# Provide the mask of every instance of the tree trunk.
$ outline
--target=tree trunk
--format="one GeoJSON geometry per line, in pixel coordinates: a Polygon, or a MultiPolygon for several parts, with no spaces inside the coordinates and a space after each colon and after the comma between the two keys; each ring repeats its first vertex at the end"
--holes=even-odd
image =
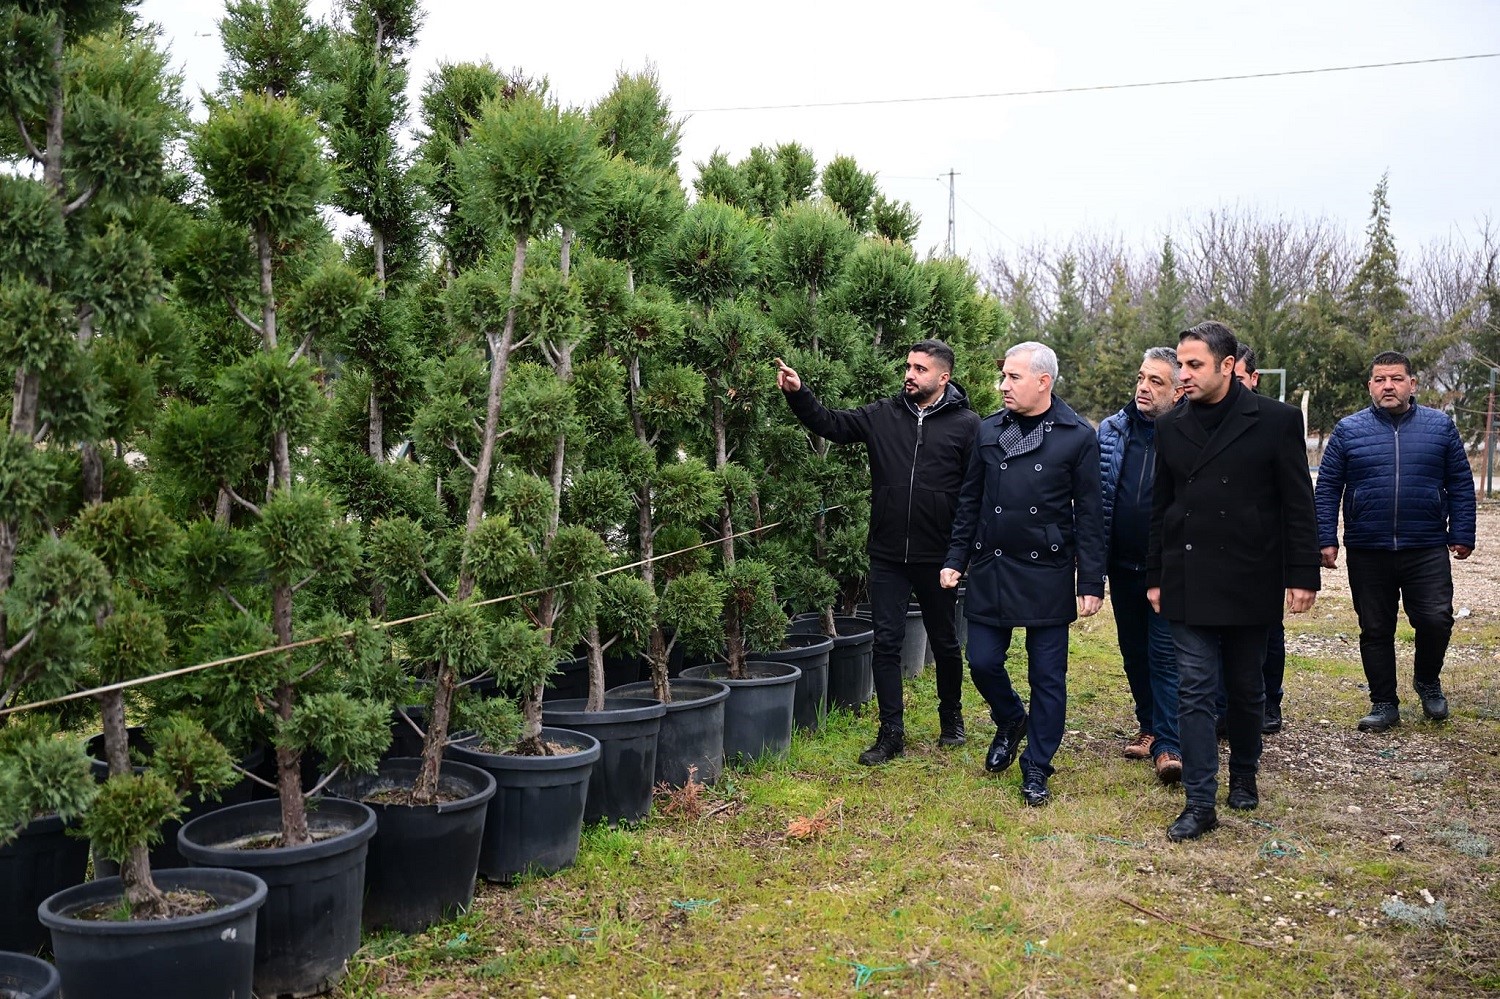
{"type": "Polygon", "coordinates": [[[592,622],[587,629],[586,641],[588,650],[587,654],[589,669],[589,690],[585,710],[590,711],[602,711],[605,706],[605,694],[604,651],[601,636],[597,622],[592,622]]]}
{"type": "Polygon", "coordinates": [[[431,805],[437,802],[441,764],[451,722],[452,709],[457,685],[457,677],[451,665],[445,660],[440,663],[434,687],[434,695],[425,735],[422,753],[422,764],[413,787],[413,799],[416,804],[431,805]]]}
{"type": "Polygon", "coordinates": [[[372,460],[377,464],[383,462],[385,450],[383,442],[383,413],[377,390],[374,386],[374,375],[372,371],[372,386],[369,397],[368,414],[369,425],[368,430],[368,452],[372,460]]]}
{"type": "Polygon", "coordinates": [[[664,631],[658,623],[653,626],[650,636],[648,657],[650,662],[654,696],[664,703],[670,703],[669,670],[670,647],[666,640],[664,631]]]}
{"type": "MultiPolygon", "coordinates": [[[[483,515],[483,509],[488,490],[499,426],[501,402],[511,346],[513,342],[516,310],[514,304],[508,309],[501,337],[488,336],[491,353],[491,367],[486,418],[480,455],[470,494],[466,523],[466,533],[471,534],[477,529],[483,515]]],[[[528,242],[525,234],[517,237],[510,287],[512,303],[519,297],[526,258],[528,242]]],[[[461,574],[457,599],[466,599],[472,594],[475,583],[472,571],[466,568],[461,574]]]]}
{"type": "Polygon", "coordinates": [[[262,297],[262,326],[263,346],[268,350],[275,350],[277,346],[277,312],[273,294],[273,259],[269,228],[264,221],[256,222],[255,233],[260,272],[260,289],[262,297]]]}

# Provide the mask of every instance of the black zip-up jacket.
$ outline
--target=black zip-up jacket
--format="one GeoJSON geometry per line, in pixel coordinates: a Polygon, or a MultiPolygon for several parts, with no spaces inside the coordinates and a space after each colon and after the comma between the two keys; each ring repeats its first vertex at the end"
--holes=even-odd
{"type": "Polygon", "coordinates": [[[946,555],[956,502],[980,419],[970,408],[963,388],[950,381],[942,398],[922,411],[901,393],[849,410],[831,410],[823,406],[807,386],[785,395],[795,417],[812,432],[838,444],[865,443],[871,467],[871,511],[867,548],[870,558],[896,562],[941,564],[946,555]]]}

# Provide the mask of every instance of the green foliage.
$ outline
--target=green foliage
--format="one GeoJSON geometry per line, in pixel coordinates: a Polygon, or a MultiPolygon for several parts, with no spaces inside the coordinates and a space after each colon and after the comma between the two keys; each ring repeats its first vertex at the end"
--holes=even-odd
{"type": "Polygon", "coordinates": [[[146,739],[152,749],[148,763],[149,771],[161,777],[180,795],[191,794],[203,799],[216,799],[220,791],[234,785],[240,778],[234,759],[222,743],[212,737],[200,720],[181,713],[172,713],[152,718],[146,729],[146,739]]]}
{"type": "Polygon", "coordinates": [[[674,629],[676,643],[690,653],[709,653],[722,652],[724,634],[722,617],[728,586],[705,571],[698,570],[670,579],[662,592],[659,608],[659,618],[662,625],[674,629]]]}
{"type": "Polygon", "coordinates": [[[255,352],[222,372],[217,386],[222,405],[249,433],[252,439],[266,442],[278,431],[299,437],[313,427],[323,411],[325,401],[312,378],[312,365],[305,356],[289,364],[290,350],[255,352]]]}
{"type": "Polygon", "coordinates": [[[792,288],[813,296],[835,284],[849,255],[859,243],[858,237],[845,217],[823,202],[796,201],[777,216],[769,234],[767,258],[769,278],[778,286],[792,288]]]}
{"type": "Polygon", "coordinates": [[[869,230],[872,206],[876,193],[876,179],[874,175],[860,170],[854,159],[846,156],[839,156],[830,161],[823,171],[821,182],[822,192],[846,217],[855,231],[864,232],[869,230]]]}
{"type": "Polygon", "coordinates": [[[529,690],[544,682],[555,672],[558,653],[541,632],[521,620],[507,619],[499,622],[491,632],[491,660],[496,679],[501,688],[507,690],[529,690]]]}
{"type": "Polygon", "coordinates": [[[493,98],[486,102],[457,158],[466,194],[464,207],[474,221],[490,231],[527,239],[559,223],[576,224],[602,173],[603,158],[594,143],[593,131],[581,113],[563,110],[539,96],[520,94],[511,99],[493,98]]]}
{"type": "Polygon", "coordinates": [[[712,471],[701,459],[689,458],[661,466],[653,482],[653,506],[657,516],[666,522],[690,523],[708,518],[723,502],[723,479],[712,471]]]}
{"type": "Polygon", "coordinates": [[[178,537],[178,529],[151,495],[139,494],[121,497],[88,507],[80,514],[69,537],[98,556],[108,571],[117,579],[136,577],[160,565],[168,556],[178,537]]]}
{"type": "Polygon", "coordinates": [[[358,528],[339,516],[331,500],[322,492],[312,487],[294,484],[290,490],[277,490],[261,509],[261,516],[250,531],[260,549],[266,570],[273,582],[297,585],[316,572],[330,579],[348,580],[359,557],[358,528]]]}
{"type": "Polygon", "coordinates": [[[112,774],[105,782],[84,815],[81,827],[97,853],[121,864],[134,847],[159,843],[161,839],[161,825],[166,821],[180,817],[186,810],[181,797],[168,781],[159,774],[149,771],[139,774],[112,774]]]}
{"type": "Polygon", "coordinates": [[[491,668],[494,623],[485,608],[478,607],[471,599],[442,604],[431,612],[431,617],[417,623],[412,632],[409,652],[416,661],[448,665],[460,679],[483,674],[491,668]]]}
{"type": "Polygon", "coordinates": [[[453,718],[453,730],[462,733],[474,733],[474,744],[497,749],[510,749],[524,734],[524,719],[515,702],[510,697],[464,697],[456,699],[453,718]]]}
{"type": "Polygon", "coordinates": [[[604,577],[600,586],[598,619],[600,631],[604,636],[618,638],[618,650],[627,653],[637,653],[645,649],[656,615],[659,600],[652,587],[639,577],[621,572],[604,577]]]}
{"type": "MultiPolygon", "coordinates": [[[[336,256],[331,255],[318,264],[313,271],[300,281],[287,298],[281,314],[286,327],[300,338],[309,337],[324,349],[346,351],[363,360],[370,360],[390,346],[379,322],[369,321],[376,302],[376,292],[373,281],[336,256]]],[[[305,368],[298,376],[307,381],[305,368]]]]}
{"type": "Polygon", "coordinates": [[[920,218],[909,202],[890,200],[883,194],[877,194],[871,209],[870,226],[875,235],[891,241],[910,245],[915,241],[920,229],[920,218]]]}
{"type": "Polygon", "coordinates": [[[683,298],[705,310],[745,290],[757,273],[758,258],[763,238],[761,230],[743,211],[720,201],[705,196],[687,210],[663,251],[663,266],[669,286],[683,298]]]}
{"type": "Polygon", "coordinates": [[[167,660],[169,644],[165,623],[160,614],[148,606],[122,597],[114,609],[96,628],[94,634],[94,661],[97,667],[100,683],[111,684],[153,675],[167,660]]]}
{"type": "Polygon", "coordinates": [[[387,704],[358,698],[342,692],[308,693],[298,698],[290,719],[278,726],[275,740],[278,747],[300,751],[315,750],[331,763],[342,764],[352,772],[373,772],[390,741],[390,710],[387,704]]]}
{"type": "MultiPolygon", "coordinates": [[[[35,287],[42,285],[65,263],[67,233],[60,205],[47,185],[37,179],[0,173],[0,271],[8,276],[8,281],[27,280],[35,287]]],[[[14,342],[8,335],[2,342],[8,345],[14,342]]],[[[5,288],[6,296],[15,294],[10,288],[5,288]]],[[[5,363],[12,363],[8,350],[5,363]]]]}
{"type": "Polygon", "coordinates": [[[724,608],[726,616],[734,616],[739,620],[746,649],[779,649],[786,632],[788,618],[781,608],[775,589],[775,572],[771,566],[758,560],[742,559],[722,569],[720,576],[724,586],[724,608]]]}
{"type": "Polygon", "coordinates": [[[578,524],[596,533],[603,534],[616,530],[630,519],[635,510],[634,498],[623,475],[612,467],[585,468],[575,474],[564,496],[563,513],[565,522],[578,524]]]}
{"type": "Polygon", "coordinates": [[[604,165],[586,232],[598,253],[634,264],[650,257],[673,230],[686,207],[684,194],[675,174],[665,169],[653,169],[623,158],[613,158],[604,165]]]}
{"type": "Polygon", "coordinates": [[[873,237],[862,242],[849,257],[836,293],[838,303],[878,331],[878,342],[885,344],[905,343],[904,328],[913,315],[923,308],[927,292],[920,270],[908,246],[873,237]]]}
{"type": "Polygon", "coordinates": [[[63,627],[75,624],[91,624],[95,613],[108,598],[110,581],[107,568],[99,558],[80,545],[66,538],[43,537],[18,554],[14,576],[10,588],[1,595],[11,627],[22,633],[33,627],[63,627]]]}
{"type": "Polygon", "coordinates": [[[612,155],[622,157],[644,167],[665,173],[674,173],[680,146],[682,122],[671,117],[670,103],[661,89],[656,68],[648,64],[642,71],[635,73],[618,72],[613,89],[590,111],[590,118],[602,147],[612,155]]]}
{"type": "Polygon", "coordinates": [[[20,726],[11,726],[0,746],[0,846],[7,844],[34,818],[54,814],[69,822],[83,814],[96,795],[98,787],[92,776],[89,762],[78,741],[53,737],[42,724],[28,723],[20,726]]]}
{"type": "Polygon", "coordinates": [[[694,164],[699,172],[693,183],[700,200],[711,199],[743,209],[748,206],[749,192],[741,171],[729,160],[727,155],[716,149],[706,163],[700,162],[694,164]]]}
{"type": "Polygon", "coordinates": [[[211,109],[209,117],[188,143],[219,211],[229,222],[279,234],[305,222],[332,191],[333,174],[322,153],[316,122],[305,115],[295,101],[251,91],[211,109]]]}
{"type": "Polygon", "coordinates": [[[315,26],[307,14],[306,0],[229,0],[219,28],[226,55],[225,67],[220,76],[220,86],[226,92],[261,93],[277,98],[300,97],[309,86],[313,69],[327,43],[326,28],[315,26]]]}
{"type": "Polygon", "coordinates": [[[429,592],[422,575],[428,572],[432,556],[432,540],[427,530],[420,524],[406,517],[394,517],[375,521],[368,530],[364,545],[366,560],[373,572],[389,589],[405,594],[409,599],[429,592]]]}
{"type": "Polygon", "coordinates": [[[815,157],[808,149],[795,142],[778,144],[774,152],[776,162],[779,168],[785,192],[785,200],[788,206],[811,198],[817,177],[815,157]]]}

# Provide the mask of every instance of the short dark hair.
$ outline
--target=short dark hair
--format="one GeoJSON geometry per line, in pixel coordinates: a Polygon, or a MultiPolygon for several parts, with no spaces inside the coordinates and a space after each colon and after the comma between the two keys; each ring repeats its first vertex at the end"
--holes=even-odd
{"type": "Polygon", "coordinates": [[[1415,376],[1409,357],[1397,351],[1384,351],[1377,354],[1371,362],[1369,377],[1373,379],[1373,369],[1377,366],[1400,365],[1405,369],[1406,374],[1409,378],[1415,376]]]}
{"type": "Polygon", "coordinates": [[[955,365],[955,356],[953,350],[944,341],[929,338],[919,341],[911,345],[908,352],[917,352],[927,354],[945,365],[951,375],[955,365]]]}
{"type": "Polygon", "coordinates": [[[1236,357],[1238,342],[1232,330],[1224,323],[1212,319],[1198,324],[1181,332],[1179,336],[1179,345],[1188,340],[1195,340],[1204,344],[1209,350],[1216,364],[1222,364],[1224,359],[1236,357]]]}
{"type": "Polygon", "coordinates": [[[1240,342],[1236,352],[1236,363],[1243,362],[1246,374],[1254,374],[1257,370],[1256,355],[1254,349],[1248,344],[1240,342]]]}

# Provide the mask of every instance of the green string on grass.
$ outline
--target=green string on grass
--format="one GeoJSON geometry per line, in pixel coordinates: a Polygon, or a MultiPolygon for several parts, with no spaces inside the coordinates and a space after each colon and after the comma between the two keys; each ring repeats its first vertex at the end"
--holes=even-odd
{"type": "Polygon", "coordinates": [[[1052,950],[1041,944],[1030,941],[1025,941],[1023,952],[1026,957],[1042,956],[1055,957],[1062,956],[1057,952],[1052,950]]]}
{"type": "Polygon", "coordinates": [[[906,965],[892,966],[869,966],[860,962],[830,957],[829,960],[834,962],[848,965],[856,970],[854,986],[855,990],[861,990],[876,974],[900,972],[908,970],[906,965]]]}
{"type": "Polygon", "coordinates": [[[1136,848],[1145,848],[1147,844],[1104,835],[1092,835],[1091,838],[1097,841],[1136,848]]]}
{"type": "Polygon", "coordinates": [[[682,901],[673,900],[671,903],[672,907],[682,910],[693,911],[710,906],[718,902],[720,898],[715,898],[710,900],[694,899],[682,901]]]}
{"type": "Polygon", "coordinates": [[[596,928],[592,927],[581,927],[574,930],[574,934],[577,939],[584,940],[589,940],[596,939],[598,932],[596,928]]]}

